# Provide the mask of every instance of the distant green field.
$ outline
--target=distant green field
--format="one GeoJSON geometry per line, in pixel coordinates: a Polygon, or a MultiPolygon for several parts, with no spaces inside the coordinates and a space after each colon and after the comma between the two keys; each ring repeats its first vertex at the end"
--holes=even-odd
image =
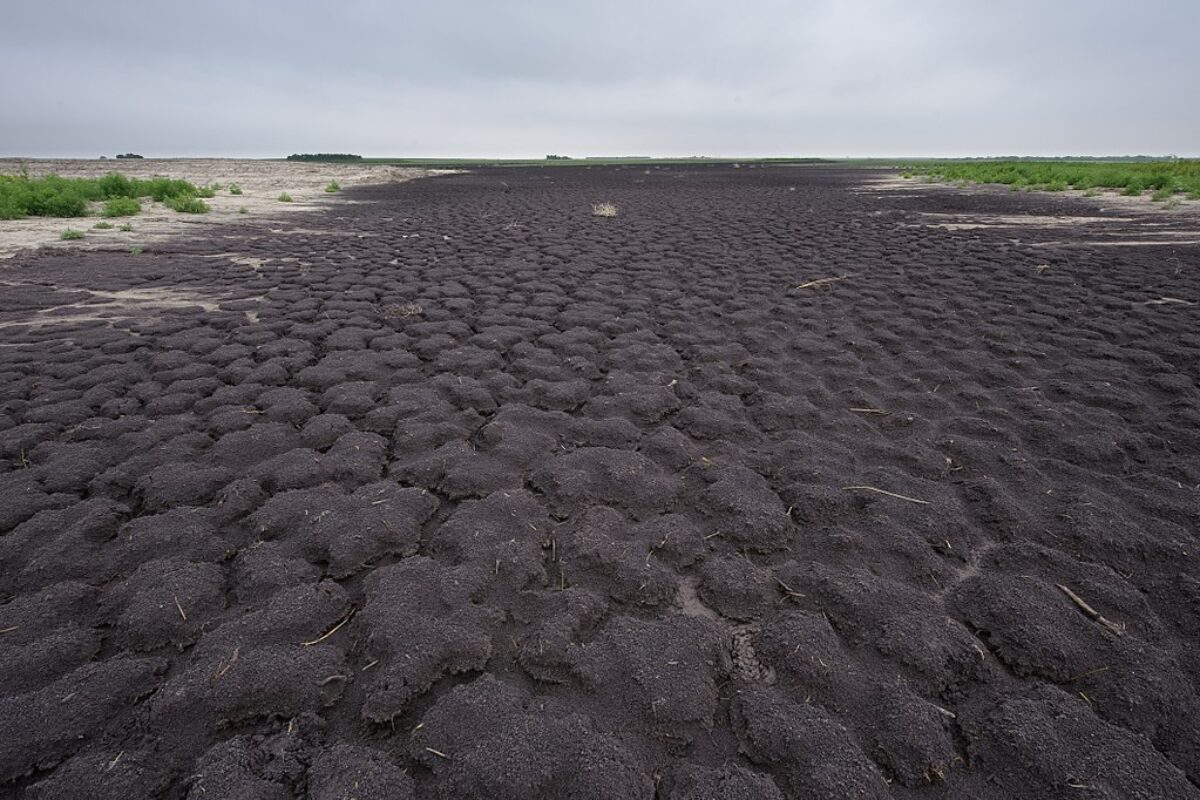
{"type": "Polygon", "coordinates": [[[1069,188],[1086,190],[1100,188],[1121,189],[1125,195],[1139,195],[1148,190],[1153,190],[1155,199],[1164,200],[1182,192],[1200,200],[1200,160],[1161,160],[1131,162],[1009,161],[940,162],[913,164],[906,174],[926,176],[934,179],[1010,185],[1015,189],[1029,188],[1034,190],[1061,191],[1069,188]]]}

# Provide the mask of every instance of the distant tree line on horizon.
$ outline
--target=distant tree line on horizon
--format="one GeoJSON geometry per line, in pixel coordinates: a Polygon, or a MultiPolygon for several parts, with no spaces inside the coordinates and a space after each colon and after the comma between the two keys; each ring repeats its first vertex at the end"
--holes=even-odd
{"type": "Polygon", "coordinates": [[[143,159],[143,156],[135,153],[129,152],[130,153],[118,154],[114,157],[117,159],[143,159]]]}
{"type": "Polygon", "coordinates": [[[361,161],[364,157],[356,154],[340,153],[307,153],[303,154],[290,154],[285,160],[294,161],[319,162],[342,162],[361,161]]]}

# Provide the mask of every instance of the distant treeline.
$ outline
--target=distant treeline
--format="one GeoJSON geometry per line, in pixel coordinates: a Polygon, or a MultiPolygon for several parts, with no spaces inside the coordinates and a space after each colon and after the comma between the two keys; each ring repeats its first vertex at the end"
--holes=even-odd
{"type": "Polygon", "coordinates": [[[363,156],[354,154],[340,153],[319,153],[313,154],[307,153],[305,154],[293,154],[288,156],[286,160],[293,161],[322,162],[344,162],[361,161],[363,156]]]}
{"type": "Polygon", "coordinates": [[[143,159],[143,156],[135,153],[129,152],[131,153],[117,154],[115,157],[118,159],[143,159]]]}

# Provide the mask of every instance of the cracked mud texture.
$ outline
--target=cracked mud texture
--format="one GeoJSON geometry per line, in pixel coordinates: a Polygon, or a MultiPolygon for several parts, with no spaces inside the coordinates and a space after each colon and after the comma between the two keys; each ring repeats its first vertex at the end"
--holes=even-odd
{"type": "MultiPolygon", "coordinates": [[[[1200,246],[1102,247],[1085,237],[1138,238],[1149,223],[1058,196],[871,187],[884,173],[838,168],[671,167],[485,171],[347,191],[348,202],[286,234],[244,226],[211,241],[171,242],[144,252],[23,252],[0,273],[0,797],[115,798],[664,798],[1200,798],[1200,543],[1200,246]],[[971,218],[1024,218],[1030,226],[970,225],[971,218]],[[617,203],[617,218],[593,217],[592,203],[617,203]]],[[[1177,214],[1152,223],[1159,239],[1196,221],[1177,214]]]]}

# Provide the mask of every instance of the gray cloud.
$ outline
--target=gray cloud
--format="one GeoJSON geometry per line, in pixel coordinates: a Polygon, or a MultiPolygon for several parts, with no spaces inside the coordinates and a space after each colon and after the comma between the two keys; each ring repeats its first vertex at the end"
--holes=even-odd
{"type": "Polygon", "coordinates": [[[396,3],[350,0],[335,3],[215,0],[189,5],[131,0],[97,4],[45,0],[6,9],[0,44],[9,66],[0,79],[0,154],[92,156],[131,149],[149,155],[278,155],[296,151],[350,151],[373,155],[440,155],[539,156],[544,154],[759,155],[906,155],[1196,153],[1200,150],[1200,49],[1194,46],[1200,8],[1193,0],[1132,2],[931,0],[685,2],[488,2],[396,3]]]}

